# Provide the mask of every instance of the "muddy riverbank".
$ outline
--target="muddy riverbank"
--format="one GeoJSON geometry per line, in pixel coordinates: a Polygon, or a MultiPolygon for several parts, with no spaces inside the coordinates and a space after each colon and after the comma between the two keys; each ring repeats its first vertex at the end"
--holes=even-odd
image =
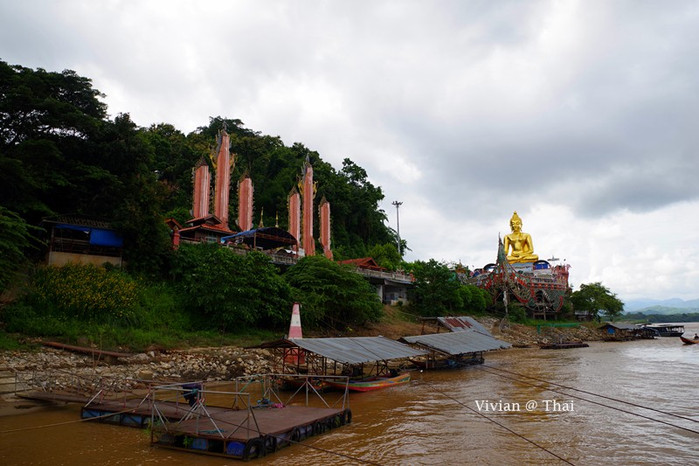
{"type": "MultiPolygon", "coordinates": [[[[143,385],[143,381],[222,381],[245,375],[269,373],[273,371],[272,354],[266,350],[228,346],[164,351],[150,351],[112,360],[46,347],[36,351],[6,351],[0,353],[0,372],[5,383],[0,408],[2,414],[16,413],[32,406],[30,402],[17,399],[12,393],[11,379],[16,380],[18,390],[51,388],[57,391],[79,386],[88,390],[98,384],[110,383],[113,390],[128,391],[143,385]]],[[[582,326],[575,328],[539,328],[510,323],[506,324],[495,318],[479,319],[496,337],[511,343],[516,347],[530,347],[542,343],[577,340],[582,341],[599,340],[601,335],[591,326],[582,326]]],[[[409,332],[420,333],[416,328],[404,330],[409,332]]],[[[388,335],[384,336],[395,338],[401,335],[388,335]]]]}

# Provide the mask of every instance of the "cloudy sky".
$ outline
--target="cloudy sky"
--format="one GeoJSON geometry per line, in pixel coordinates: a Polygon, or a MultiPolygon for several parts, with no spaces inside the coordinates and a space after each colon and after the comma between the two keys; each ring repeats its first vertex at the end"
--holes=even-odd
{"type": "Polygon", "coordinates": [[[518,211],[541,259],[555,257],[570,263],[572,285],[600,281],[625,301],[643,298],[699,298],[699,2],[630,0],[530,1],[485,0],[425,1],[298,1],[0,0],[0,59],[12,64],[55,71],[70,69],[93,80],[94,87],[104,93],[111,117],[126,111],[140,127],[166,121],[186,133],[208,123],[209,116],[239,118],[248,128],[282,138],[287,145],[301,142],[339,169],[347,156],[367,170],[372,182],[383,188],[390,225],[396,228],[396,211],[390,202],[400,200],[400,234],[409,244],[408,260],[433,258],[478,267],[495,260],[498,235],[508,234],[511,212],[518,211]]]}

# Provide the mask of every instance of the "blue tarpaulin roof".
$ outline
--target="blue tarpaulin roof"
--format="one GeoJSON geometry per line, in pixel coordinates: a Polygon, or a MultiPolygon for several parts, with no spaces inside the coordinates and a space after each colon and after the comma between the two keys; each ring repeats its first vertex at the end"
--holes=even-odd
{"type": "Polygon", "coordinates": [[[122,247],[123,245],[123,238],[119,234],[114,231],[110,230],[106,230],[93,228],[90,235],[90,244],[99,246],[122,247]]]}
{"type": "Polygon", "coordinates": [[[123,238],[116,231],[112,230],[69,224],[57,224],[54,228],[79,231],[89,234],[89,243],[96,246],[123,247],[123,238]]]}

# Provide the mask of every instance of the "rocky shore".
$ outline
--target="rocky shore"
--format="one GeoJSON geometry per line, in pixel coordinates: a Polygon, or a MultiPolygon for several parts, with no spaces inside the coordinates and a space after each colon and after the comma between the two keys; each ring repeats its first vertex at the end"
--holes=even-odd
{"type": "MultiPolygon", "coordinates": [[[[44,346],[38,351],[8,351],[0,353],[0,387],[4,393],[5,409],[13,399],[14,386],[12,380],[16,381],[17,389],[48,389],[61,390],[77,387],[89,390],[99,385],[110,384],[112,390],[127,391],[143,386],[143,381],[220,381],[246,375],[269,373],[273,371],[272,355],[269,351],[229,346],[171,351],[150,351],[112,360],[98,359],[90,355],[74,353],[44,346]]],[[[497,338],[510,342],[517,348],[562,341],[584,341],[599,340],[601,336],[593,327],[583,326],[574,328],[534,327],[502,322],[494,318],[484,318],[480,320],[497,338]]]]}
{"type": "Polygon", "coordinates": [[[0,353],[0,373],[7,375],[14,374],[21,388],[32,389],[48,388],[59,389],[98,383],[102,379],[114,380],[113,388],[119,390],[129,390],[138,386],[144,381],[214,381],[229,380],[239,376],[271,372],[271,354],[265,350],[248,350],[238,347],[199,348],[189,350],[171,351],[151,351],[117,359],[99,359],[87,354],[78,354],[58,349],[46,347],[37,352],[21,351],[11,351],[0,353]]]}
{"type": "Polygon", "coordinates": [[[515,347],[533,347],[543,344],[577,341],[584,342],[602,340],[602,333],[597,329],[597,325],[593,324],[581,324],[576,327],[557,327],[542,325],[538,327],[509,323],[502,324],[500,320],[492,318],[485,318],[480,320],[491,332],[495,337],[510,343],[515,347]]]}

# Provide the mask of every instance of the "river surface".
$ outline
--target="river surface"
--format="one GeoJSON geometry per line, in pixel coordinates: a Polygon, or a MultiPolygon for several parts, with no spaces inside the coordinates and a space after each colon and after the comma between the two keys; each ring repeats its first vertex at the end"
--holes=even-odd
{"type": "MultiPolygon", "coordinates": [[[[568,464],[585,465],[608,464],[699,464],[699,416],[697,406],[699,371],[699,345],[682,346],[678,337],[618,343],[592,342],[589,348],[559,350],[515,349],[486,354],[485,365],[452,371],[414,372],[411,384],[380,391],[351,395],[352,423],[247,464],[293,465],[360,464],[358,460],[379,464],[568,464]],[[573,387],[584,392],[560,387],[573,387]]],[[[144,430],[77,421],[80,407],[67,405],[0,419],[0,465],[240,465],[240,461],[149,447],[149,434],[144,430]]],[[[688,335],[699,331],[699,323],[684,324],[688,335]]]]}

